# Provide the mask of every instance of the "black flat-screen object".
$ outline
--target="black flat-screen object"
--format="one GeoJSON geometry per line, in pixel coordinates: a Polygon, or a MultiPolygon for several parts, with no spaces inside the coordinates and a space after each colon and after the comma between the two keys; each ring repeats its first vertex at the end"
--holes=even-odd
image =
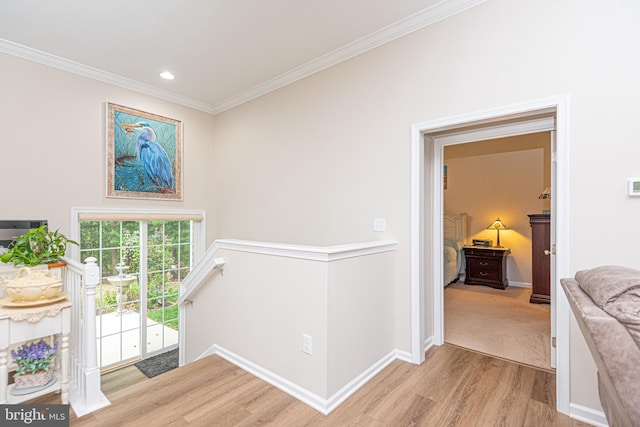
{"type": "Polygon", "coordinates": [[[7,248],[12,241],[17,237],[32,229],[38,228],[43,225],[48,226],[47,220],[0,220],[0,247],[7,248]]]}

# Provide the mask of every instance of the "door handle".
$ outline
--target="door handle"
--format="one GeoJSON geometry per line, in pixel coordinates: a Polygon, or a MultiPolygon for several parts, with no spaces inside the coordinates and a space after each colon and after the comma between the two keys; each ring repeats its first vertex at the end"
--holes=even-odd
{"type": "Polygon", "coordinates": [[[547,255],[547,256],[552,254],[552,251],[548,250],[544,250],[544,254],[547,255]]]}

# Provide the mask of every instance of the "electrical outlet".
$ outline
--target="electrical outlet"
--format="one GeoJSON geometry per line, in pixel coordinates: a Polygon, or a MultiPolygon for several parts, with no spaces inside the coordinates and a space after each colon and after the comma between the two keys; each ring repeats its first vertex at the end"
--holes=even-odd
{"type": "Polygon", "coordinates": [[[302,334],[302,350],[303,352],[311,355],[312,353],[312,337],[306,334],[302,334]]]}

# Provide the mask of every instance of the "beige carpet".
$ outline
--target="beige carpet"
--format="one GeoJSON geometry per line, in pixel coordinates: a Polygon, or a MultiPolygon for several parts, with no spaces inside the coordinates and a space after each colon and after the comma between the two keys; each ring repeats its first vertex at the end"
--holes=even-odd
{"type": "Polygon", "coordinates": [[[444,296],[445,314],[445,342],[491,355],[548,370],[550,369],[550,306],[546,304],[529,304],[531,290],[527,288],[510,287],[505,290],[494,289],[486,286],[474,286],[455,283],[445,288],[444,296]]]}

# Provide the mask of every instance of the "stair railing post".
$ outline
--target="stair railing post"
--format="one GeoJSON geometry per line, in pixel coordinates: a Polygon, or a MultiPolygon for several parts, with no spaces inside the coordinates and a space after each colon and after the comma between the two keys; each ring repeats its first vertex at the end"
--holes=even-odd
{"type": "Polygon", "coordinates": [[[87,407],[91,407],[100,403],[102,399],[100,373],[97,362],[96,323],[96,307],[95,303],[96,287],[100,281],[100,271],[99,267],[96,263],[97,259],[93,257],[88,257],[85,261],[83,315],[83,351],[84,355],[83,359],[85,382],[85,398],[87,407]]]}

